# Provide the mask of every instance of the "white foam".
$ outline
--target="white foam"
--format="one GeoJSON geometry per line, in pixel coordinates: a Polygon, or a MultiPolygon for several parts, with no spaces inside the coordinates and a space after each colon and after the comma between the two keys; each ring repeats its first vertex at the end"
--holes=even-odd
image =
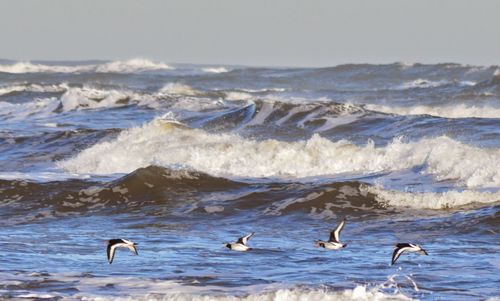
{"type": "Polygon", "coordinates": [[[161,70],[170,70],[174,69],[174,68],[162,62],[156,63],[150,60],[139,58],[132,59],[124,61],[115,61],[95,66],[95,72],[102,73],[131,73],[148,71],[161,70]]]}
{"type": "Polygon", "coordinates": [[[41,182],[61,181],[69,178],[76,179],[87,179],[91,177],[89,175],[79,174],[64,174],[59,172],[45,171],[39,172],[0,172],[0,179],[7,180],[25,180],[41,182]]]}
{"type": "Polygon", "coordinates": [[[0,65],[0,72],[11,73],[15,74],[28,73],[68,73],[85,72],[89,72],[94,69],[94,65],[65,66],[63,65],[49,65],[37,64],[29,62],[18,62],[11,65],[0,65]]]}
{"type": "Polygon", "coordinates": [[[414,80],[408,81],[397,87],[397,89],[401,89],[402,90],[406,89],[419,88],[428,88],[437,87],[451,83],[448,81],[443,81],[445,80],[439,81],[435,81],[419,78],[414,80]]]}
{"type": "Polygon", "coordinates": [[[470,190],[458,191],[434,192],[416,193],[418,192],[405,192],[389,190],[385,190],[381,187],[375,186],[362,186],[361,188],[363,192],[371,193],[376,195],[376,201],[397,207],[408,207],[418,209],[446,209],[459,207],[472,204],[490,204],[500,202],[500,192],[491,192],[470,190]]]}
{"type": "Polygon", "coordinates": [[[46,85],[32,84],[24,83],[22,84],[17,84],[8,86],[4,86],[0,87],[0,96],[8,94],[14,92],[60,92],[64,91],[69,88],[66,84],[50,85],[46,85]]]}
{"type": "Polygon", "coordinates": [[[364,107],[369,110],[390,114],[407,115],[429,115],[447,118],[500,118],[500,107],[478,106],[462,104],[458,104],[450,106],[426,106],[422,105],[406,107],[388,106],[372,104],[368,104],[364,107]]]}
{"type": "Polygon", "coordinates": [[[242,88],[240,89],[236,89],[239,90],[250,93],[255,93],[272,92],[283,92],[287,90],[284,88],[271,88],[253,89],[242,88]]]}
{"type": "Polygon", "coordinates": [[[188,301],[206,301],[210,300],[219,301],[279,301],[340,300],[354,300],[361,301],[374,300],[378,301],[393,300],[413,300],[403,294],[394,276],[390,277],[388,281],[378,285],[356,285],[351,289],[343,289],[333,290],[325,287],[307,288],[284,283],[268,285],[249,285],[237,287],[232,286],[198,285],[199,281],[195,279],[186,281],[155,279],[140,277],[117,276],[87,277],[77,274],[46,274],[42,275],[38,273],[19,273],[13,274],[0,272],[0,280],[12,286],[11,294],[18,297],[27,296],[34,298],[45,296],[58,297],[65,299],[92,300],[165,300],[188,301]],[[36,292],[26,290],[22,283],[40,280],[41,276],[47,281],[57,281],[63,283],[70,283],[76,288],[76,292],[36,292]]]}
{"type": "Polygon", "coordinates": [[[412,67],[415,66],[415,63],[410,62],[406,62],[403,61],[395,63],[403,69],[407,69],[412,67]]]}
{"type": "Polygon", "coordinates": [[[271,115],[274,110],[274,104],[266,101],[264,101],[261,108],[257,111],[257,113],[250,122],[247,123],[246,126],[251,126],[264,124],[265,120],[271,115]]]}
{"type": "Polygon", "coordinates": [[[100,174],[129,173],[138,168],[154,164],[160,164],[166,166],[178,165],[185,166],[214,175],[246,177],[303,177],[349,173],[363,173],[402,170],[417,166],[424,166],[423,173],[431,174],[438,180],[454,180],[459,184],[471,187],[500,187],[500,149],[483,149],[465,144],[443,136],[409,143],[396,139],[384,147],[375,147],[373,143],[357,146],[346,140],[333,142],[316,134],[306,141],[288,142],[269,139],[261,141],[243,138],[233,133],[211,134],[200,129],[190,129],[160,120],[155,120],[147,124],[124,131],[114,140],[99,143],[83,151],[73,158],[57,164],[69,172],[100,174]]]}
{"type": "Polygon", "coordinates": [[[137,59],[133,59],[124,61],[116,61],[100,64],[72,65],[53,65],[37,64],[29,62],[18,62],[8,65],[0,65],[0,72],[17,74],[26,73],[81,73],[86,72],[109,73],[130,73],[159,70],[169,70],[174,68],[163,63],[156,63],[146,59],[135,58],[137,59]]]}
{"type": "Polygon", "coordinates": [[[36,100],[31,102],[25,103],[17,103],[15,104],[7,102],[0,101],[0,116],[6,119],[15,120],[21,120],[30,117],[34,114],[38,117],[46,117],[52,114],[60,105],[60,101],[56,98],[44,98],[42,99],[34,99],[36,100]]]}
{"type": "MultiPolygon", "coordinates": [[[[113,280],[114,287],[119,287],[125,296],[125,300],[164,300],[187,301],[280,301],[314,301],[318,300],[331,301],[365,301],[372,300],[376,301],[395,300],[413,300],[400,292],[396,292],[392,294],[382,292],[379,287],[370,288],[359,284],[352,289],[346,289],[335,291],[322,288],[313,289],[303,288],[282,288],[255,286],[248,286],[242,292],[241,289],[236,290],[241,296],[234,296],[235,290],[226,288],[209,286],[201,287],[180,285],[173,281],[146,281],[135,278],[122,281],[117,283],[113,280]],[[211,288],[217,292],[216,294],[208,292],[211,288]]],[[[84,300],[123,300],[124,296],[117,297],[88,293],[84,293],[90,288],[86,282],[87,286],[82,286],[83,291],[75,295],[78,298],[84,300]]],[[[102,284],[102,279],[96,278],[97,282],[91,286],[102,284]]],[[[108,279],[107,283],[111,283],[108,279]]]]}
{"type": "MultiPolygon", "coordinates": [[[[342,104],[332,103],[327,103],[323,101],[311,102],[297,102],[297,99],[293,99],[293,103],[297,105],[288,110],[287,114],[275,122],[276,124],[281,126],[291,118],[298,113],[308,113],[298,121],[295,121],[296,125],[302,128],[306,127],[308,123],[317,123],[318,121],[323,123],[319,128],[315,129],[315,132],[323,132],[339,126],[351,123],[357,120],[365,114],[364,110],[358,106],[347,103],[342,104]]],[[[284,101],[266,98],[266,99],[262,101],[262,106],[258,109],[257,114],[246,126],[252,126],[265,123],[265,120],[276,110],[280,110],[281,104],[285,103],[284,101]]]]}
{"type": "Polygon", "coordinates": [[[222,206],[205,206],[204,209],[207,213],[215,213],[222,212],[224,211],[224,207],[222,206]]]}
{"type": "Polygon", "coordinates": [[[106,90],[86,86],[82,87],[69,87],[64,84],[59,85],[43,86],[32,85],[22,86],[12,86],[5,90],[6,94],[12,91],[65,91],[59,99],[54,97],[48,98],[38,98],[30,102],[16,104],[0,101],[0,116],[11,119],[22,119],[30,116],[45,117],[60,111],[65,112],[78,110],[120,107],[133,104],[140,106],[145,106],[153,108],[159,108],[166,104],[171,106],[171,108],[195,111],[217,108],[221,108],[223,104],[220,100],[216,100],[208,98],[198,97],[203,93],[187,85],[175,84],[168,84],[156,93],[150,94],[137,92],[125,89],[114,89],[106,90]],[[180,97],[173,102],[167,103],[164,100],[170,96],[187,96],[185,97],[180,97]]]}
{"type": "MultiPolygon", "coordinates": [[[[365,301],[372,300],[376,301],[393,300],[413,300],[400,293],[391,295],[381,292],[375,289],[368,289],[364,286],[356,286],[353,290],[349,289],[338,291],[299,289],[281,289],[276,291],[264,293],[254,293],[243,297],[239,297],[228,295],[196,295],[185,293],[174,293],[157,295],[153,294],[149,294],[144,296],[137,296],[130,298],[126,300],[164,300],[187,301],[206,301],[210,300],[217,301],[315,301],[319,300],[328,301],[365,301]]],[[[96,297],[92,298],[85,298],[85,300],[120,300],[123,298],[107,298],[96,297]]]]}
{"type": "Polygon", "coordinates": [[[217,74],[221,73],[225,73],[231,71],[224,67],[208,67],[206,68],[202,68],[202,71],[209,73],[217,73],[217,74]]]}
{"type": "Polygon", "coordinates": [[[476,82],[470,81],[462,81],[458,82],[443,80],[438,81],[434,81],[426,79],[419,78],[417,79],[405,82],[402,84],[396,87],[397,90],[402,90],[418,88],[433,88],[442,86],[454,83],[458,84],[462,86],[473,86],[477,83],[476,82]]]}
{"type": "Polygon", "coordinates": [[[126,105],[130,102],[139,102],[139,100],[146,96],[139,95],[131,91],[123,90],[103,90],[86,87],[81,88],[70,88],[61,96],[60,100],[62,107],[62,111],[66,112],[71,110],[92,108],[115,107],[126,105]]]}
{"type": "Polygon", "coordinates": [[[225,95],[226,95],[225,98],[227,100],[235,101],[242,100],[247,100],[252,99],[253,96],[251,94],[242,92],[236,92],[230,91],[232,92],[226,92],[225,95]]]}
{"type": "Polygon", "coordinates": [[[195,89],[188,85],[183,84],[179,83],[169,83],[165,85],[157,92],[160,94],[174,95],[195,96],[200,95],[202,92],[195,89]]]}

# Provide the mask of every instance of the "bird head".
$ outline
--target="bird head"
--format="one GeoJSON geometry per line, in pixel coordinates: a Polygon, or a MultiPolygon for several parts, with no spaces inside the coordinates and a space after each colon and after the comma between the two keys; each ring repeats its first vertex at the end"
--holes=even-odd
{"type": "Polygon", "coordinates": [[[427,251],[420,246],[421,245],[416,245],[412,244],[413,247],[417,248],[419,253],[423,254],[428,255],[427,251]]]}

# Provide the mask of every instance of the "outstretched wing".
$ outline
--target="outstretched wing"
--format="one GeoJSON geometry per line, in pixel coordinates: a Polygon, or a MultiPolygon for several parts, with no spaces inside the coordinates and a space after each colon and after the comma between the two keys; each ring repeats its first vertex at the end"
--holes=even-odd
{"type": "Polygon", "coordinates": [[[238,243],[245,245],[247,244],[247,242],[250,238],[250,237],[254,235],[254,232],[251,233],[243,237],[240,237],[237,242],[238,243]]]}
{"type": "Polygon", "coordinates": [[[111,264],[113,261],[115,253],[116,247],[116,245],[108,244],[107,249],[107,256],[109,264],[111,264]]]}
{"type": "Polygon", "coordinates": [[[332,242],[340,242],[340,234],[344,227],[346,220],[347,219],[343,219],[337,226],[334,230],[331,231],[329,241],[332,242]]]}
{"type": "Polygon", "coordinates": [[[402,245],[406,245],[404,244],[398,244],[396,248],[393,253],[392,258],[391,265],[395,265],[394,264],[403,252],[404,252],[410,247],[405,246],[401,247],[398,246],[402,245]]]}

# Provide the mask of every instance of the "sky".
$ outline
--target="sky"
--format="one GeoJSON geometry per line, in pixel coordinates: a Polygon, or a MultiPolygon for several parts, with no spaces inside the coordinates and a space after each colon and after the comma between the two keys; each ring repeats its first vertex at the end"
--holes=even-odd
{"type": "Polygon", "coordinates": [[[180,0],[176,1],[160,0],[0,0],[0,58],[20,60],[68,60],[145,58],[168,63],[223,64],[262,66],[330,66],[348,63],[390,63],[394,62],[423,63],[453,62],[477,65],[500,65],[500,1],[496,0],[365,0],[336,1],[332,0],[246,0],[180,0]]]}

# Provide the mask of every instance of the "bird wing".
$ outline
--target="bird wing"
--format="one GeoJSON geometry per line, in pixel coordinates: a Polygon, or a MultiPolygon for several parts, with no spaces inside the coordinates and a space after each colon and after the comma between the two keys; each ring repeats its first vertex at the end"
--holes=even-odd
{"type": "Polygon", "coordinates": [[[410,248],[406,246],[402,247],[396,247],[393,253],[392,258],[391,265],[395,265],[394,264],[403,252],[404,252],[410,248]]]}
{"type": "Polygon", "coordinates": [[[340,234],[343,229],[346,220],[344,218],[337,226],[335,229],[331,231],[329,241],[332,242],[340,242],[340,234]]]}
{"type": "Polygon", "coordinates": [[[250,238],[250,237],[254,235],[254,232],[251,233],[243,237],[240,237],[237,242],[238,243],[245,245],[247,244],[247,242],[250,238]]]}
{"type": "Polygon", "coordinates": [[[108,244],[107,249],[107,256],[109,264],[111,264],[113,261],[115,253],[116,247],[116,245],[108,244]]]}

